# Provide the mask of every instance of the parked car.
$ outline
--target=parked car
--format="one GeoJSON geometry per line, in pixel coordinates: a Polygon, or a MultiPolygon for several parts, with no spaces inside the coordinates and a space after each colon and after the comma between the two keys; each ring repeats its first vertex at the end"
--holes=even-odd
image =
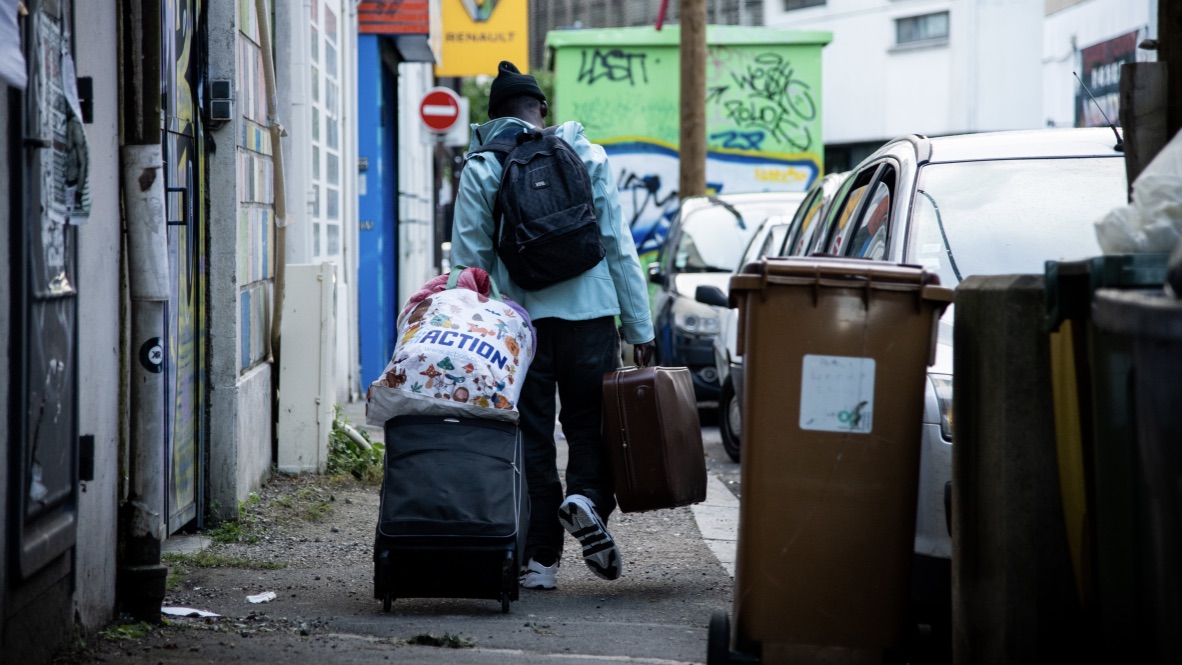
{"type": "Polygon", "coordinates": [[[716,404],[720,393],[719,375],[714,360],[713,342],[721,329],[719,308],[698,302],[694,296],[699,285],[713,285],[725,291],[731,274],[739,264],[744,250],[761,223],[770,216],[791,214],[803,197],[802,193],[769,192],[688,197],[681,204],[677,218],[673,221],[656,262],[649,265],[649,279],[657,286],[652,300],[659,365],[688,367],[692,372],[696,398],[703,406],[716,404]]]}
{"type": "MultiPolygon", "coordinates": [[[[802,255],[816,251],[845,256],[922,265],[938,274],[943,285],[954,287],[971,274],[1043,273],[1045,261],[1079,259],[1101,254],[1092,223],[1106,211],[1127,202],[1123,154],[1114,149],[1115,137],[1111,128],[1000,132],[932,138],[909,136],[891,141],[854,168],[837,193],[831,208],[810,239],[804,231],[792,253],[802,255]]],[[[947,630],[950,589],[951,527],[948,515],[953,437],[952,404],[952,341],[953,307],[949,307],[938,326],[936,363],[930,368],[924,412],[916,533],[913,596],[947,630]]]]}
{"type": "MultiPolygon", "coordinates": [[[[740,462],[741,428],[741,410],[743,386],[742,359],[737,352],[738,311],[728,307],[726,287],[718,288],[711,285],[698,286],[696,295],[699,302],[715,306],[719,310],[720,333],[714,340],[715,364],[720,383],[719,408],[719,427],[724,448],[733,461],[740,462]]],[[[811,237],[810,230],[817,226],[816,221],[824,218],[834,195],[847,174],[828,174],[817,180],[803,196],[792,217],[774,216],[768,218],[752,238],[742,258],[737,264],[734,273],[740,271],[744,265],[766,256],[783,256],[794,241],[788,234],[795,228],[797,237],[811,237]]]]}

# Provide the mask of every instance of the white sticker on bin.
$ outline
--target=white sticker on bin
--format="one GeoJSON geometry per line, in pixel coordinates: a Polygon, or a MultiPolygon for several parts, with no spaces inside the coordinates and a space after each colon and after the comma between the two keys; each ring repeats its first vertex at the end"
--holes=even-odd
{"type": "Polygon", "coordinates": [[[875,363],[873,358],[815,355],[804,355],[803,362],[799,427],[804,430],[861,433],[871,433],[874,402],[875,363]]]}

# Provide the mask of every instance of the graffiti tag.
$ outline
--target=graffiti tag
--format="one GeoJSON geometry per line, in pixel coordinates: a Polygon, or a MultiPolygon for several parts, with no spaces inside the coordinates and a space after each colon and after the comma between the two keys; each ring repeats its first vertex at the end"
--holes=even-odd
{"type": "Polygon", "coordinates": [[[626,52],[619,49],[604,51],[597,49],[592,52],[583,49],[577,82],[591,85],[605,79],[611,82],[625,82],[634,86],[638,81],[643,84],[648,84],[646,62],[647,54],[636,52],[626,52]]]}
{"type": "MultiPolygon", "coordinates": [[[[620,169],[617,187],[621,193],[630,192],[631,210],[625,212],[639,254],[656,251],[663,242],[671,220],[677,209],[678,201],[678,193],[676,188],[666,188],[665,194],[661,197],[662,183],[661,175],[650,173],[642,176],[625,167],[620,169]]],[[[621,202],[627,205],[626,199],[621,202]]]]}
{"type": "Polygon", "coordinates": [[[762,150],[762,144],[766,137],[765,132],[761,131],[740,132],[736,131],[725,131],[712,134],[708,137],[711,141],[717,141],[721,143],[721,148],[726,149],[749,150],[757,151],[762,150]]]}
{"type": "Polygon", "coordinates": [[[727,70],[730,79],[729,84],[711,86],[707,92],[707,101],[722,108],[725,118],[734,124],[739,131],[718,133],[710,138],[724,141],[723,147],[752,150],[760,150],[766,135],[799,151],[807,151],[813,144],[808,124],[817,117],[816,104],[812,96],[810,86],[797,78],[792,63],[776,52],[764,52],[745,59],[736,66],[727,70]]]}

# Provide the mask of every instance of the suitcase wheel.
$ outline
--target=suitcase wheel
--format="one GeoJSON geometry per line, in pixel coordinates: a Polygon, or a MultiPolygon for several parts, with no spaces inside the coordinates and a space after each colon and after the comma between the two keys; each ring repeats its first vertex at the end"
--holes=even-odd
{"type": "Polygon", "coordinates": [[[393,584],[393,569],[390,550],[380,550],[376,552],[375,561],[374,584],[374,598],[382,600],[384,611],[390,611],[390,606],[394,598],[390,590],[393,584]]]}
{"type": "Polygon", "coordinates": [[[518,578],[519,571],[516,568],[516,558],[514,549],[508,549],[505,553],[505,557],[502,563],[502,591],[500,595],[502,606],[502,613],[509,613],[511,600],[517,600],[518,578]]]}

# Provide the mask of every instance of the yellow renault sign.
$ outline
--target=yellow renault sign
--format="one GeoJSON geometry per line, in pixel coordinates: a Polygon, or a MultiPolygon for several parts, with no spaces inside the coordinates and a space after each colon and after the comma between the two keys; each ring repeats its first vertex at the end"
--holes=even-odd
{"type": "Polygon", "coordinates": [[[442,0],[442,50],[434,74],[441,77],[487,75],[496,75],[498,62],[509,59],[524,73],[528,73],[529,45],[528,20],[528,0],[442,0]]]}

